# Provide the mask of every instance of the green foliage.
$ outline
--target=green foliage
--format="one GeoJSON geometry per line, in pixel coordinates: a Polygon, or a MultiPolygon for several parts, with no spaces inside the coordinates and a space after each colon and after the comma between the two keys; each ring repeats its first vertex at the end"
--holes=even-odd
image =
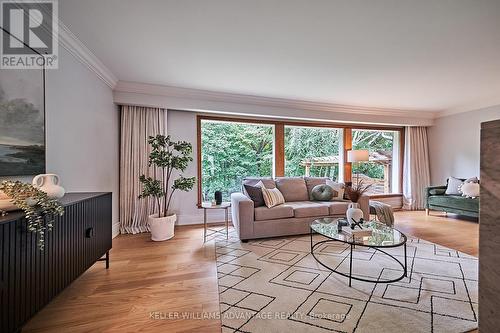
{"type": "MultiPolygon", "coordinates": [[[[231,193],[241,191],[241,180],[246,177],[271,177],[273,173],[273,148],[274,134],[272,125],[209,121],[204,120],[201,125],[202,157],[202,194],[204,200],[212,200],[215,191],[223,191],[223,200],[228,200],[231,193]]],[[[318,157],[339,156],[342,130],[329,128],[285,126],[285,176],[304,176],[305,170],[301,164],[305,159],[318,157]]],[[[392,151],[394,132],[390,131],[364,131],[353,130],[353,144],[355,149],[367,148],[371,151],[392,151]]],[[[310,170],[311,176],[329,177],[334,179],[338,178],[338,165],[321,167],[313,166],[310,170]]],[[[374,178],[383,178],[383,167],[372,163],[359,163],[359,172],[374,178]]]]}
{"type": "MultiPolygon", "coordinates": [[[[62,216],[64,213],[64,209],[56,200],[48,198],[46,193],[36,188],[32,185],[18,181],[2,181],[0,184],[0,191],[5,193],[12,200],[13,204],[24,211],[28,223],[27,230],[38,234],[38,246],[40,250],[44,250],[45,240],[45,231],[52,231],[55,216],[62,216]]],[[[0,210],[0,215],[6,215],[6,212],[0,210]]]]}
{"type": "Polygon", "coordinates": [[[228,201],[230,193],[241,190],[241,182],[244,177],[268,177],[272,175],[273,155],[273,126],[222,122],[202,121],[202,191],[204,200],[213,200],[214,192],[219,190],[223,192],[223,199],[228,201]]]}
{"type": "Polygon", "coordinates": [[[173,194],[176,190],[187,191],[191,190],[194,186],[195,182],[195,177],[186,178],[181,175],[173,181],[172,176],[173,171],[182,172],[186,170],[189,164],[194,159],[191,157],[192,151],[192,146],[189,142],[181,141],[172,141],[170,136],[157,135],[149,137],[148,142],[151,147],[151,152],[149,156],[149,166],[154,166],[160,169],[160,179],[141,175],[139,179],[143,186],[143,190],[139,197],[144,198],[151,197],[155,198],[158,208],[159,216],[167,216],[173,194]]]}
{"type": "MultiPolygon", "coordinates": [[[[305,159],[319,157],[334,156],[338,156],[339,152],[340,136],[341,130],[329,128],[305,127],[285,126],[285,176],[304,176],[305,172],[305,168],[301,164],[305,159]]],[[[337,179],[338,175],[338,165],[330,167],[312,167],[310,171],[310,176],[327,177],[337,179]]]]}
{"type": "Polygon", "coordinates": [[[174,183],[172,187],[174,189],[178,189],[184,191],[188,191],[192,189],[195,183],[195,178],[193,177],[189,178],[181,177],[174,181],[174,183]]]}
{"type": "Polygon", "coordinates": [[[139,179],[143,186],[143,190],[141,194],[140,193],[139,198],[146,198],[150,196],[158,198],[164,196],[165,194],[163,191],[162,182],[159,180],[155,179],[151,177],[147,177],[144,175],[140,175],[139,179]]]}

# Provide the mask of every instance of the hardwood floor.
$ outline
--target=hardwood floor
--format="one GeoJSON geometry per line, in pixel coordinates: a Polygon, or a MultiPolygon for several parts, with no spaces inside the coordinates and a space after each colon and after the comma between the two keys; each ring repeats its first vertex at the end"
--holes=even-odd
{"type": "Polygon", "coordinates": [[[110,254],[110,269],[106,270],[103,262],[97,263],[92,267],[31,320],[24,328],[23,332],[203,332],[220,332],[220,319],[205,320],[193,319],[167,318],[168,315],[175,316],[175,312],[216,313],[219,309],[214,245],[210,242],[203,246],[203,237],[202,226],[184,226],[176,228],[176,237],[166,242],[151,242],[149,234],[121,235],[113,240],[113,248],[110,254]]]}
{"type": "MultiPolygon", "coordinates": [[[[111,266],[109,270],[104,269],[104,263],[100,262],[92,267],[31,320],[22,331],[28,332],[202,332],[221,332],[220,321],[216,319],[207,319],[193,318],[189,319],[175,318],[176,314],[189,313],[216,313],[219,309],[214,245],[211,243],[203,244],[203,226],[182,226],[176,228],[176,237],[170,241],[157,243],[150,240],[149,234],[129,235],[121,235],[114,239],[111,254],[111,266]]],[[[424,212],[396,212],[396,227],[406,233],[476,256],[478,252],[478,223],[445,217],[440,213],[435,213],[431,216],[426,216],[424,212]]]]}
{"type": "Polygon", "coordinates": [[[423,211],[401,211],[395,213],[395,227],[404,233],[460,251],[478,257],[479,231],[479,226],[477,221],[469,220],[463,220],[452,217],[446,217],[444,213],[440,212],[432,212],[427,217],[423,211]]]}

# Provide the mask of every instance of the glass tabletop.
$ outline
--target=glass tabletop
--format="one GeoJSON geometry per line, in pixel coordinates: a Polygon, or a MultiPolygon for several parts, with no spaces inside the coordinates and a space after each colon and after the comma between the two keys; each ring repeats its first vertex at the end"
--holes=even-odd
{"type": "MultiPolygon", "coordinates": [[[[395,247],[405,244],[407,239],[405,235],[398,230],[376,221],[370,221],[362,224],[363,228],[368,228],[372,230],[371,236],[363,236],[354,239],[351,234],[344,231],[339,232],[337,223],[340,218],[322,218],[313,221],[310,227],[315,232],[328,238],[351,244],[362,245],[372,247],[395,247]]],[[[341,228],[349,228],[347,225],[341,228]]]]}

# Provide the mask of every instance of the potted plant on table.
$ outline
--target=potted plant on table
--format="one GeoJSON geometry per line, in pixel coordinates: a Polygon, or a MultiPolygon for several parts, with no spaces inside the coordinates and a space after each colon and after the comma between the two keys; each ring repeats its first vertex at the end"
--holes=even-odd
{"type": "Polygon", "coordinates": [[[19,209],[24,211],[27,224],[27,230],[36,233],[37,237],[37,244],[40,250],[44,250],[45,242],[45,236],[46,232],[51,231],[56,217],[64,215],[64,209],[62,205],[54,199],[49,197],[46,193],[30,184],[19,182],[21,181],[6,181],[0,182],[0,203],[3,203],[0,207],[0,216],[6,215],[8,210],[14,210],[19,209]]]}
{"type": "Polygon", "coordinates": [[[372,184],[364,185],[363,180],[358,179],[356,183],[346,187],[345,191],[348,198],[351,202],[346,212],[347,221],[350,225],[353,222],[359,222],[363,217],[363,211],[359,208],[359,204],[358,202],[362,195],[368,191],[372,184]]]}
{"type": "Polygon", "coordinates": [[[148,223],[150,227],[152,241],[162,241],[170,239],[174,236],[174,226],[177,218],[175,214],[169,210],[173,194],[176,190],[187,191],[191,190],[195,183],[195,177],[186,178],[181,175],[175,179],[172,174],[175,171],[184,172],[191,161],[192,146],[189,142],[181,141],[172,141],[170,136],[158,135],[149,137],[148,142],[151,147],[151,152],[149,156],[149,166],[154,166],[159,169],[156,177],[148,177],[141,175],[139,179],[143,186],[143,189],[140,198],[145,198],[150,197],[154,198],[156,212],[148,216],[148,223]]]}

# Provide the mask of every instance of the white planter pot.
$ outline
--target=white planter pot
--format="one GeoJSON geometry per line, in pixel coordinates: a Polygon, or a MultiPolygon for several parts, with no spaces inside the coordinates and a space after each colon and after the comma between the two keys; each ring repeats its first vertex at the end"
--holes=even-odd
{"type": "Polygon", "coordinates": [[[174,228],[176,220],[176,216],[175,214],[164,217],[158,217],[158,214],[148,215],[148,223],[150,227],[151,235],[151,239],[154,241],[164,241],[174,237],[174,228]]]}
{"type": "Polygon", "coordinates": [[[354,221],[359,222],[361,218],[363,218],[364,215],[362,210],[360,209],[359,208],[359,204],[357,203],[351,203],[350,202],[349,207],[346,212],[347,221],[350,223],[352,223],[354,219],[354,221]]]}

